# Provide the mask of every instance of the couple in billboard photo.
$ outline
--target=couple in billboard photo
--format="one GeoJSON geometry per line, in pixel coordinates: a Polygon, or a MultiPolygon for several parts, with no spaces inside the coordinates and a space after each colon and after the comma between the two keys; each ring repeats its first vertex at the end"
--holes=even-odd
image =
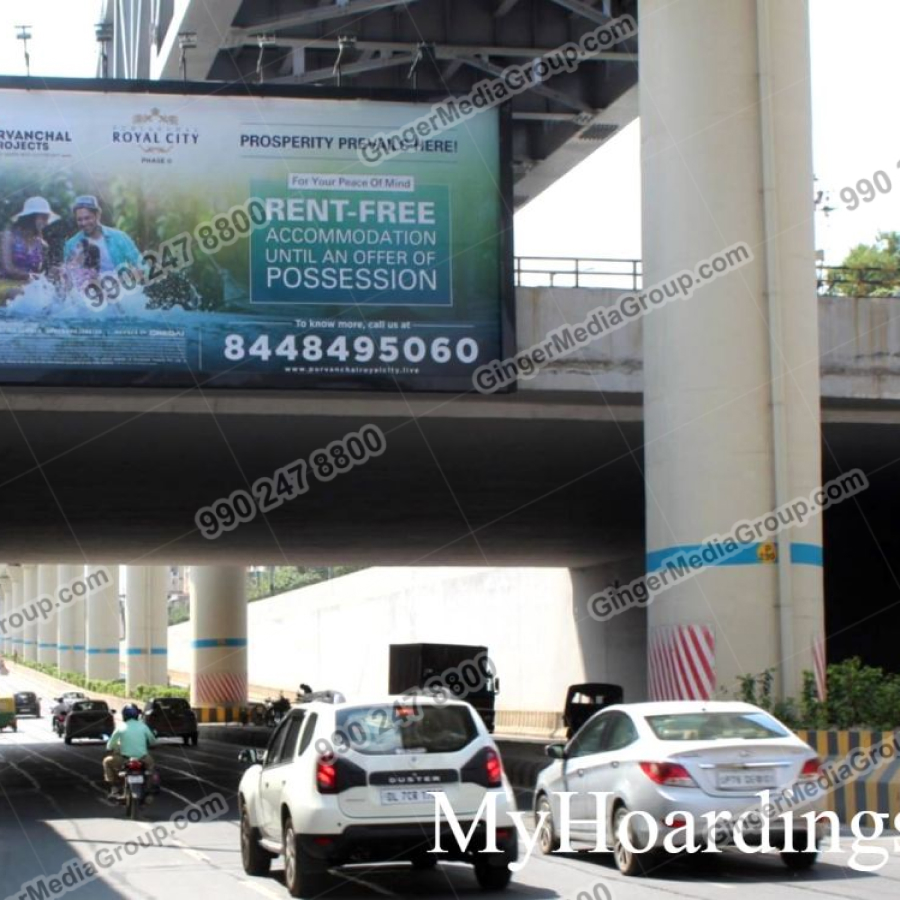
{"type": "Polygon", "coordinates": [[[0,238],[0,304],[4,305],[23,292],[27,284],[44,275],[54,284],[57,294],[64,296],[73,291],[82,291],[87,284],[102,274],[115,271],[124,264],[130,267],[141,280],[141,255],[133,240],[124,232],[101,223],[101,209],[97,198],[91,194],[76,197],[71,212],[79,230],[65,241],[61,261],[53,261],[50,245],[44,237],[44,229],[60,219],[44,196],[35,196],[27,199],[0,238]]]}

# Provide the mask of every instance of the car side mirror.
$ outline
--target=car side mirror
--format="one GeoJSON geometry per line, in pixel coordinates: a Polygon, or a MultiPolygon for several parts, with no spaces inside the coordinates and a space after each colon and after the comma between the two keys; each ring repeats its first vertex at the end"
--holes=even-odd
{"type": "Polygon", "coordinates": [[[556,743],[545,746],[545,754],[552,759],[566,759],[565,744],[559,743],[556,743]]]}

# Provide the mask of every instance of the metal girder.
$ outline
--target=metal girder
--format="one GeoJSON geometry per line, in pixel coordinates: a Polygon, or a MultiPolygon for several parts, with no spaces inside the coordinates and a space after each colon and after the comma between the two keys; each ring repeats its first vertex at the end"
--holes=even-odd
{"type": "Polygon", "coordinates": [[[599,25],[605,25],[610,21],[610,17],[599,10],[579,0],[550,0],[555,4],[562,7],[599,25]]]}
{"type": "MultiPolygon", "coordinates": [[[[434,44],[435,58],[443,60],[460,60],[467,63],[474,56],[490,56],[531,59],[548,55],[558,48],[550,47],[526,47],[479,45],[434,44]]],[[[407,52],[416,52],[419,44],[411,42],[371,41],[357,40],[354,45],[358,51],[407,52]]],[[[283,38],[279,37],[275,39],[278,46],[321,50],[337,50],[337,38],[325,39],[283,38]]],[[[622,51],[600,51],[594,54],[584,54],[580,57],[582,61],[599,61],[633,63],[638,62],[638,54],[622,51]]],[[[256,38],[234,36],[232,40],[227,42],[227,46],[257,45],[256,38]]]]}
{"type": "MultiPolygon", "coordinates": [[[[371,71],[403,65],[411,65],[414,58],[412,54],[398,54],[392,56],[363,60],[341,66],[341,72],[344,77],[371,71]]],[[[289,84],[300,85],[309,84],[321,81],[334,80],[337,76],[333,66],[310,71],[298,76],[285,76],[267,80],[267,84],[289,84]]]]}
{"type": "MultiPolygon", "coordinates": [[[[530,85],[528,90],[547,97],[564,106],[586,113],[594,114],[595,110],[587,104],[576,98],[548,87],[538,81],[530,85]]],[[[503,75],[504,69],[480,58],[473,57],[465,61],[470,65],[484,71],[499,78],[503,75]]]]}
{"type": "Polygon", "coordinates": [[[335,19],[369,14],[373,12],[398,6],[407,6],[419,0],[350,0],[344,5],[334,4],[320,7],[262,22],[246,27],[233,29],[233,33],[251,35],[263,31],[271,32],[287,28],[300,27],[335,19]]]}

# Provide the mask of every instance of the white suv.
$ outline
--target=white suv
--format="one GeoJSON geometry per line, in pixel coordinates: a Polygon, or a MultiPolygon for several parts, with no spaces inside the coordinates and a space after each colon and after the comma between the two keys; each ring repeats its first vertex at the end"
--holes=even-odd
{"type": "Polygon", "coordinates": [[[242,863],[248,875],[266,875],[273,858],[284,854],[286,886],[293,897],[320,893],[330,867],[353,863],[409,861],[417,868],[430,868],[439,860],[462,860],[473,864],[480,887],[501,890],[510,880],[509,864],[517,860],[517,832],[509,812],[516,810],[512,790],[502,768],[499,753],[483,722],[468,703],[435,696],[403,696],[361,703],[313,701],[295,705],[275,730],[264,753],[243,750],[241,758],[255,763],[244,773],[239,786],[242,863]],[[472,838],[459,843],[445,814],[440,814],[442,854],[428,852],[435,847],[436,791],[443,792],[463,834],[472,838]],[[480,809],[486,801],[496,803],[495,852],[484,852],[489,836],[480,809]]]}

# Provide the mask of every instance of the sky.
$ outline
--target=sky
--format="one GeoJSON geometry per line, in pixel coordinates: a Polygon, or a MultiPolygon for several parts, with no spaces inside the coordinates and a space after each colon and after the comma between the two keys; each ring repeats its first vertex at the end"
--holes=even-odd
{"type": "MultiPolygon", "coordinates": [[[[818,189],[830,192],[830,205],[837,208],[828,216],[816,215],[816,242],[829,264],[840,264],[849,248],[860,242],[872,243],[878,230],[900,230],[900,117],[893,114],[892,100],[897,36],[900,32],[900,0],[855,0],[850,6],[843,0],[809,0],[811,15],[812,76],[814,131],[814,164],[818,189]],[[897,187],[852,211],[841,201],[840,191],[879,170],[883,170],[897,187]]],[[[516,254],[530,256],[637,258],[641,255],[640,216],[640,125],[634,122],[515,216],[516,254]],[[586,205],[586,195],[596,200],[586,205]]],[[[46,76],[92,77],[96,73],[97,55],[94,26],[100,15],[102,0],[0,0],[0,74],[25,74],[21,41],[16,40],[16,24],[31,24],[31,74],[46,76]]]]}

